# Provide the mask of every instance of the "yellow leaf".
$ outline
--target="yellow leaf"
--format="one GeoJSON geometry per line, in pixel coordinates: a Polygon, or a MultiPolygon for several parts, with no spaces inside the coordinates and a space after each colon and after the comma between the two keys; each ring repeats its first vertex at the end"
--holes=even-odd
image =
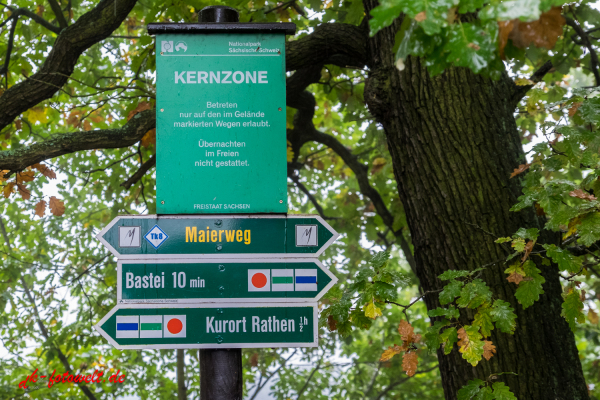
{"type": "Polygon", "coordinates": [[[292,149],[292,147],[288,146],[287,149],[287,162],[292,162],[294,158],[294,153],[292,149]]]}
{"type": "Polygon", "coordinates": [[[46,207],[46,203],[44,200],[40,200],[35,206],[35,215],[40,216],[38,217],[43,217],[45,213],[46,207]]]}
{"type": "Polygon", "coordinates": [[[41,123],[46,123],[48,120],[48,116],[47,118],[46,111],[47,109],[42,106],[38,106],[32,108],[28,110],[25,114],[27,118],[30,122],[34,123],[38,121],[41,123]]]}
{"type": "Polygon", "coordinates": [[[401,354],[399,353],[403,350],[402,349],[401,347],[394,344],[394,346],[389,346],[388,349],[383,352],[381,356],[379,361],[384,362],[389,360],[395,356],[397,354],[401,354]]]}
{"type": "Polygon", "coordinates": [[[374,302],[370,302],[365,308],[365,316],[370,317],[368,318],[376,319],[378,315],[379,316],[382,316],[382,312],[381,309],[375,306],[374,302]]]}
{"type": "Polygon", "coordinates": [[[373,160],[373,166],[371,170],[371,174],[375,174],[383,169],[383,168],[387,162],[385,158],[379,157],[373,160]]]}
{"type": "Polygon", "coordinates": [[[404,354],[402,363],[402,367],[403,371],[405,371],[408,376],[414,376],[416,372],[418,365],[418,358],[417,353],[413,352],[408,352],[404,354]]]}
{"type": "Polygon", "coordinates": [[[9,170],[0,170],[0,182],[2,182],[6,181],[5,174],[9,172],[9,170]]]}
{"type": "Polygon", "coordinates": [[[51,213],[56,216],[61,216],[64,214],[65,210],[64,202],[58,199],[54,196],[52,196],[51,195],[49,204],[51,213]]]}
{"type": "Polygon", "coordinates": [[[588,314],[588,318],[591,323],[595,325],[597,325],[599,322],[599,317],[597,313],[594,310],[590,309],[589,308],[588,314]]]}
{"type": "Polygon", "coordinates": [[[151,129],[143,136],[140,142],[141,146],[145,147],[149,147],[151,144],[154,145],[156,144],[156,129],[151,129]]]}
{"type": "Polygon", "coordinates": [[[5,185],[2,192],[3,192],[4,197],[7,198],[9,197],[12,192],[13,194],[13,189],[16,184],[16,182],[10,182],[5,185]]]}
{"type": "Polygon", "coordinates": [[[84,122],[84,130],[86,131],[90,131],[92,128],[91,123],[86,119],[84,122]]]}
{"type": "Polygon", "coordinates": [[[515,80],[515,84],[518,86],[524,86],[533,85],[536,83],[526,78],[519,78],[515,80]]]}

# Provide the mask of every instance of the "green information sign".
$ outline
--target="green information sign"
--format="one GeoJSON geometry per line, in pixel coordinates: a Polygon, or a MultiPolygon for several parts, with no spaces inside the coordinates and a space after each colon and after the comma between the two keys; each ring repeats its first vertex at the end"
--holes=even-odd
{"type": "Polygon", "coordinates": [[[118,259],[138,259],[143,258],[160,259],[221,258],[259,258],[272,257],[283,258],[318,257],[339,235],[321,217],[312,215],[258,215],[185,216],[169,216],[141,215],[137,216],[119,216],[96,236],[118,259]]]}
{"type": "Polygon", "coordinates": [[[285,37],[283,33],[216,33],[200,35],[172,34],[158,34],[155,39],[160,52],[156,57],[157,83],[157,161],[157,214],[287,213],[287,164],[285,74],[285,37]]]}
{"type": "Polygon", "coordinates": [[[287,347],[318,347],[318,324],[317,314],[318,308],[316,303],[243,304],[239,303],[227,304],[183,305],[158,305],[144,304],[115,306],[94,328],[118,349],[179,349],[202,348],[256,348],[287,347]]]}
{"type": "Polygon", "coordinates": [[[338,279],[316,259],[269,259],[227,260],[214,259],[209,262],[192,260],[178,260],[177,264],[167,260],[157,261],[132,260],[118,262],[117,277],[117,304],[148,303],[252,302],[263,301],[291,302],[319,300],[338,279]]]}

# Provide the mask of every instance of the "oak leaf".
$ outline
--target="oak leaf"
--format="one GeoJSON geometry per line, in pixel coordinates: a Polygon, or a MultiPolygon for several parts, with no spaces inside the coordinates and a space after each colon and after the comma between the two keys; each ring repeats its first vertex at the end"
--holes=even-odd
{"type": "Polygon", "coordinates": [[[383,168],[387,162],[385,158],[381,157],[380,157],[373,159],[373,166],[371,170],[371,174],[375,174],[383,169],[383,168]]]}
{"type": "Polygon", "coordinates": [[[533,85],[536,83],[526,78],[519,78],[515,80],[515,84],[518,86],[524,86],[533,85]]]}
{"type": "Polygon", "coordinates": [[[576,113],[578,109],[582,104],[582,102],[576,102],[572,104],[573,105],[569,108],[568,113],[569,117],[573,117],[576,113]]]}
{"type": "Polygon", "coordinates": [[[525,164],[522,164],[518,166],[520,167],[513,169],[515,170],[511,173],[510,178],[512,178],[515,176],[520,174],[528,169],[532,165],[528,163],[525,164]]]}
{"type": "Polygon", "coordinates": [[[46,201],[42,200],[35,205],[35,215],[42,217],[45,215],[46,205],[46,201]]]}
{"type": "Polygon", "coordinates": [[[337,320],[331,315],[329,315],[327,319],[327,321],[328,327],[330,331],[335,331],[337,328],[337,320]]]}
{"type": "Polygon", "coordinates": [[[258,365],[259,355],[258,353],[253,353],[249,360],[249,364],[253,367],[255,367],[258,365]]]}
{"type": "Polygon", "coordinates": [[[417,353],[413,352],[408,352],[404,354],[402,363],[402,367],[403,371],[405,371],[408,376],[414,376],[417,370],[418,364],[418,358],[417,353]]]}
{"type": "Polygon", "coordinates": [[[427,11],[422,11],[415,15],[414,19],[418,22],[422,22],[426,20],[427,19],[426,12],[427,11]]]}
{"type": "Polygon", "coordinates": [[[591,323],[595,325],[597,325],[600,321],[600,319],[598,315],[593,309],[589,309],[588,314],[588,318],[591,323]]]}
{"type": "Polygon", "coordinates": [[[512,282],[516,284],[517,285],[523,281],[524,277],[524,276],[516,272],[513,272],[506,278],[508,282],[512,282]]]}
{"type": "Polygon", "coordinates": [[[156,144],[156,129],[151,129],[143,136],[140,142],[141,146],[145,147],[149,147],[151,144],[154,145],[156,144]]]}
{"type": "Polygon", "coordinates": [[[0,170],[0,182],[2,182],[6,181],[7,178],[5,178],[5,174],[9,172],[9,170],[0,170]]]}
{"type": "Polygon", "coordinates": [[[58,199],[54,196],[51,196],[49,200],[49,205],[51,213],[56,216],[61,216],[64,214],[65,210],[64,202],[58,199]]]}
{"type": "Polygon", "coordinates": [[[84,122],[84,130],[86,131],[90,131],[92,128],[91,123],[86,119],[84,122]]]}
{"type": "Polygon", "coordinates": [[[493,356],[496,352],[496,346],[492,343],[494,342],[490,341],[485,340],[484,342],[483,351],[484,349],[483,357],[487,360],[489,361],[493,356]]]}
{"type": "Polygon", "coordinates": [[[389,346],[388,349],[383,352],[381,356],[379,361],[384,362],[388,361],[389,360],[395,356],[396,354],[400,354],[401,352],[406,350],[401,347],[394,344],[394,346],[389,346]]]}
{"type": "Polygon", "coordinates": [[[378,315],[379,316],[383,316],[382,315],[381,309],[375,306],[374,302],[370,302],[365,308],[365,316],[366,316],[372,319],[376,319],[378,315]]]}
{"type": "Polygon", "coordinates": [[[24,200],[29,200],[30,196],[31,198],[31,193],[26,187],[24,184],[21,184],[17,183],[18,192],[24,200]]]}
{"type": "Polygon", "coordinates": [[[572,197],[576,197],[584,200],[593,201],[598,199],[594,196],[586,192],[581,189],[577,189],[577,190],[572,191],[568,194],[572,197]]]}
{"type": "Polygon", "coordinates": [[[408,321],[404,320],[403,320],[399,322],[398,330],[399,334],[400,334],[403,341],[407,343],[410,343],[414,341],[414,329],[408,321]]]}
{"type": "Polygon", "coordinates": [[[33,171],[26,171],[22,172],[17,172],[16,175],[16,181],[19,185],[25,182],[29,182],[33,181],[35,177],[34,178],[35,172],[33,171]]]}
{"type": "Polygon", "coordinates": [[[563,27],[566,21],[561,15],[562,7],[552,7],[549,11],[542,13],[538,20],[530,22],[523,22],[516,19],[512,21],[514,26],[509,35],[508,38],[512,40],[514,45],[519,48],[526,48],[532,43],[537,47],[543,47],[549,50],[554,47],[558,39],[563,33],[563,27]]]}
{"type": "Polygon", "coordinates": [[[149,102],[141,101],[143,102],[139,102],[136,108],[129,112],[127,119],[129,121],[136,114],[143,111],[148,110],[152,107],[151,106],[149,102]]]}
{"type": "Polygon", "coordinates": [[[504,49],[507,43],[509,34],[510,34],[514,26],[514,21],[498,21],[499,31],[499,51],[500,57],[504,60],[505,58],[504,49]]]}
{"type": "Polygon", "coordinates": [[[521,262],[525,262],[529,256],[535,244],[535,241],[531,241],[531,240],[526,243],[524,250],[525,254],[523,256],[521,260],[521,262]]]}
{"type": "Polygon", "coordinates": [[[43,175],[50,179],[56,179],[56,177],[57,177],[55,172],[45,165],[40,163],[36,163],[31,166],[33,168],[37,170],[43,175]]]}
{"type": "Polygon", "coordinates": [[[8,198],[13,191],[13,189],[16,184],[16,182],[10,182],[5,185],[2,191],[5,198],[8,198]]]}

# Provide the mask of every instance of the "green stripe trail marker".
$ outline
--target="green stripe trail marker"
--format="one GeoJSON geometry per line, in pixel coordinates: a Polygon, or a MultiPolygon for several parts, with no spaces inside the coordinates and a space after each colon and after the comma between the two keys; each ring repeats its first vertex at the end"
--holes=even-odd
{"type": "Polygon", "coordinates": [[[178,260],[174,263],[168,260],[119,260],[117,267],[117,296],[118,304],[147,303],[179,303],[274,302],[313,302],[319,300],[338,280],[318,259],[216,259],[196,260],[178,260]]]}
{"type": "Polygon", "coordinates": [[[203,348],[258,348],[281,347],[317,347],[318,334],[317,303],[280,303],[258,304],[230,303],[228,304],[176,305],[138,304],[116,305],[94,328],[117,349],[180,349],[203,348]],[[161,323],[143,323],[147,319],[161,320],[161,323]],[[147,329],[149,325],[153,330],[147,329]]]}
{"type": "Polygon", "coordinates": [[[203,216],[170,216],[141,215],[137,216],[118,216],[96,236],[118,259],[132,259],[149,258],[153,259],[226,258],[296,258],[317,257],[336,240],[339,234],[319,216],[313,215],[235,215],[203,216]]]}

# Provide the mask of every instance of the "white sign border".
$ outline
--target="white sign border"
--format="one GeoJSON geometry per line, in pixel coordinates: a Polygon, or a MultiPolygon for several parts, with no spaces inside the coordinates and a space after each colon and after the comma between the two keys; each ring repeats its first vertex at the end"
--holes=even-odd
{"type": "Polygon", "coordinates": [[[318,305],[315,301],[308,303],[281,303],[277,304],[261,303],[257,303],[250,305],[246,303],[229,303],[221,305],[217,304],[204,304],[203,307],[199,307],[189,304],[185,305],[177,304],[122,304],[116,306],[93,327],[99,333],[112,345],[119,350],[126,350],[131,349],[135,350],[154,349],[201,349],[254,348],[268,348],[281,347],[285,348],[300,347],[318,347],[318,305]],[[115,313],[120,309],[142,309],[173,308],[255,308],[262,306],[267,308],[290,307],[313,307],[313,341],[301,343],[226,343],[220,344],[216,343],[206,344],[171,344],[149,345],[120,345],[100,327],[115,313]]]}
{"type": "Polygon", "coordinates": [[[269,258],[317,258],[340,236],[321,216],[313,214],[213,214],[209,215],[124,215],[115,217],[107,226],[95,236],[114,256],[120,259],[139,259],[143,258],[160,259],[186,259],[193,258],[197,259],[218,258],[241,259],[258,258],[262,259],[269,258]],[[276,219],[296,219],[313,218],[319,221],[333,235],[328,241],[324,243],[316,253],[249,253],[227,254],[150,254],[146,255],[142,254],[121,254],[102,237],[121,219],[219,219],[217,218],[242,219],[261,219],[265,218],[276,219]]]}
{"type": "Polygon", "coordinates": [[[155,305],[172,304],[200,304],[223,303],[266,303],[264,302],[283,303],[314,302],[319,301],[330,288],[338,282],[338,278],[317,259],[313,258],[295,259],[282,258],[280,259],[273,258],[265,259],[231,259],[227,258],[219,259],[204,259],[200,260],[187,258],[189,259],[177,259],[177,263],[171,260],[157,259],[118,260],[117,265],[117,304],[151,304],[155,305]],[[196,299],[162,299],[140,300],[122,300],[122,264],[146,264],[150,263],[163,264],[220,263],[224,264],[233,262],[250,264],[255,263],[313,263],[316,265],[332,279],[315,297],[296,297],[290,298],[286,297],[278,298],[214,298],[196,299]]]}

